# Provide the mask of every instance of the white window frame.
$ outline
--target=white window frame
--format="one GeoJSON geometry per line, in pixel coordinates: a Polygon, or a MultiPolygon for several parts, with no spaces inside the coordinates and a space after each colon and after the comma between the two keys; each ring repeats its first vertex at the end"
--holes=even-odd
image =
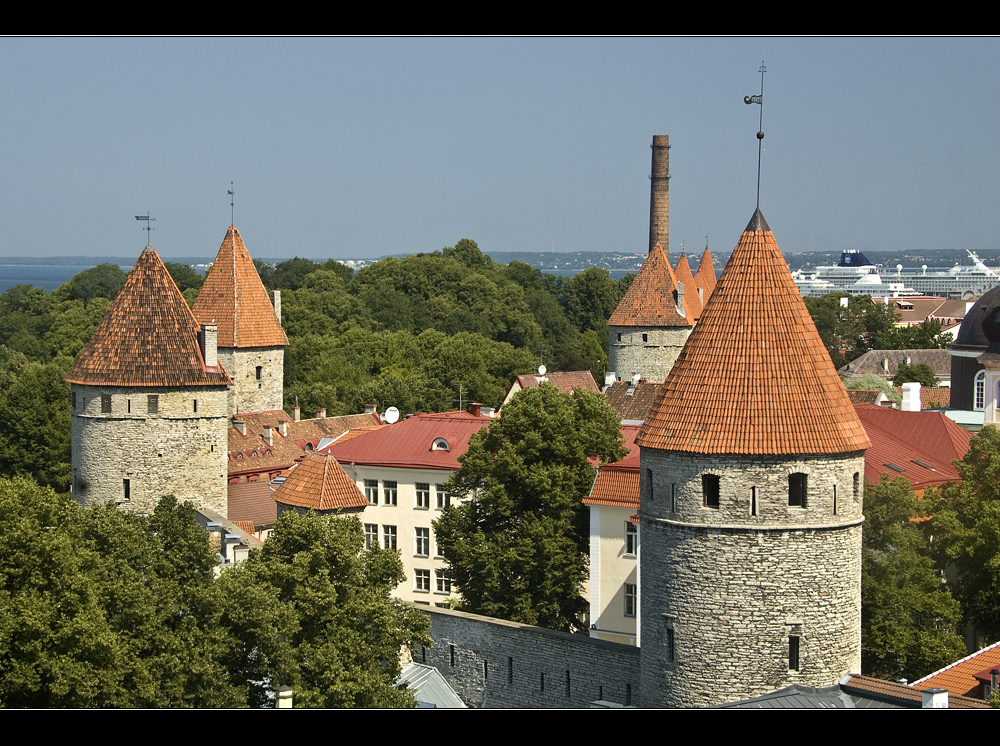
{"type": "Polygon", "coordinates": [[[365,534],[365,549],[368,550],[378,546],[378,524],[369,524],[364,524],[365,534]]]}
{"type": "Polygon", "coordinates": [[[626,520],[625,527],[625,553],[629,556],[636,556],[638,549],[638,526],[639,525],[626,520]]]}
{"type": "Polygon", "coordinates": [[[986,370],[981,370],[976,375],[974,379],[974,411],[985,411],[986,389],[986,370]]]}
{"type": "Polygon", "coordinates": [[[388,480],[383,480],[383,504],[386,506],[396,506],[398,497],[398,484],[396,481],[388,480]]]}
{"type": "Polygon", "coordinates": [[[364,482],[365,495],[370,506],[371,505],[378,505],[378,499],[379,485],[378,480],[365,479],[364,482]]]}
{"type": "Polygon", "coordinates": [[[397,550],[397,526],[393,525],[383,525],[383,545],[385,549],[397,550]]]}
{"type": "Polygon", "coordinates": [[[443,489],[442,485],[435,485],[436,505],[437,510],[441,510],[450,505],[450,496],[448,492],[443,489]]]}
{"type": "Polygon", "coordinates": [[[637,616],[637,605],[638,599],[637,584],[626,583],[624,586],[624,616],[631,618],[637,616]]]}
{"type": "Polygon", "coordinates": [[[430,570],[424,569],[414,569],[414,591],[420,593],[430,593],[430,570]]]}
{"type": "Polygon", "coordinates": [[[422,557],[428,557],[430,553],[430,528],[418,527],[415,530],[415,556],[422,557]]]}
{"type": "Polygon", "coordinates": [[[435,570],[436,586],[436,593],[447,595],[451,595],[452,580],[445,570],[435,570]]]}
{"type": "Polygon", "coordinates": [[[415,483],[415,509],[424,510],[429,509],[430,501],[430,483],[415,483]]]}

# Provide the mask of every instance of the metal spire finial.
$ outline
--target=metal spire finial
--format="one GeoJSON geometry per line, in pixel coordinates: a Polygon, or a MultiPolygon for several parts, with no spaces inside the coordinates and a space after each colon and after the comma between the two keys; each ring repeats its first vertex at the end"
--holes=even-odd
{"type": "Polygon", "coordinates": [[[228,189],[228,194],[231,198],[231,225],[235,226],[234,213],[234,186],[231,180],[231,187],[229,191],[228,189]]]}
{"type": "Polygon", "coordinates": [[[757,207],[759,210],[760,179],[761,163],[762,141],[764,137],[762,126],[763,98],[763,87],[764,75],[766,68],[763,61],[762,62],[759,71],[761,75],[760,95],[748,96],[744,97],[745,104],[751,104],[755,103],[760,105],[759,130],[757,134],[758,144],[758,160],[757,183],[757,207]]]}
{"type": "Polygon", "coordinates": [[[153,222],[157,219],[150,217],[148,210],[146,215],[136,215],[135,217],[137,221],[146,221],[147,225],[145,229],[147,232],[147,244],[151,244],[151,240],[150,233],[153,229],[149,223],[153,222]]]}

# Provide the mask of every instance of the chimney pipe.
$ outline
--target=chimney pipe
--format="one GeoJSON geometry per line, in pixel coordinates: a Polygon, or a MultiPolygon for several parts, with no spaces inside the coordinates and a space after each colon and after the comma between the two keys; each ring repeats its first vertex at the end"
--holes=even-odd
{"type": "Polygon", "coordinates": [[[478,402],[470,402],[468,410],[473,416],[480,416],[483,404],[478,402]]]}
{"type": "Polygon", "coordinates": [[[651,251],[658,242],[662,244],[665,251],[669,254],[669,137],[665,135],[654,135],[652,142],[650,207],[649,238],[648,251],[651,251]]]}
{"type": "Polygon", "coordinates": [[[283,420],[278,420],[278,431],[282,437],[287,437],[287,421],[283,420]]]}
{"type": "Polygon", "coordinates": [[[271,294],[271,298],[274,311],[279,324],[281,323],[281,290],[273,290],[271,294]]]}
{"type": "Polygon", "coordinates": [[[265,425],[263,429],[263,439],[268,446],[272,446],[273,444],[272,429],[270,425],[265,425]]]}
{"type": "Polygon", "coordinates": [[[377,404],[364,404],[364,414],[368,415],[372,415],[376,413],[377,409],[377,404]]]}
{"type": "Polygon", "coordinates": [[[247,431],[246,422],[244,421],[233,419],[233,426],[239,431],[242,436],[246,437],[247,431]]]}
{"type": "Polygon", "coordinates": [[[321,407],[317,409],[317,417],[320,419],[325,419],[326,417],[326,408],[321,407]]]}
{"type": "Polygon", "coordinates": [[[297,405],[292,408],[293,421],[298,422],[300,421],[300,407],[297,405]]]}
{"type": "Polygon", "coordinates": [[[910,382],[902,384],[902,402],[901,409],[904,411],[913,411],[917,412],[921,411],[921,397],[920,392],[921,388],[921,384],[917,382],[910,382]]]}
{"type": "Polygon", "coordinates": [[[218,339],[218,326],[214,324],[202,324],[199,336],[200,345],[206,367],[213,368],[218,367],[217,345],[218,339]]]}
{"type": "Polygon", "coordinates": [[[945,709],[949,708],[949,694],[948,689],[936,688],[926,689],[921,691],[922,699],[922,708],[929,709],[945,709]]]}

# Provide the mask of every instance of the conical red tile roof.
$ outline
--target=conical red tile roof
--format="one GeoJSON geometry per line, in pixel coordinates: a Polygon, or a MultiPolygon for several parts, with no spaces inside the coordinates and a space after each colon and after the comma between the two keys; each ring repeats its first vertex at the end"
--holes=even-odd
{"type": "Polygon", "coordinates": [[[758,208],[744,232],[698,322],[668,376],[636,442],[642,447],[707,454],[764,454],[779,455],[849,453],[869,448],[869,441],[799,293],[773,235],[758,208]]]}
{"type": "Polygon", "coordinates": [[[702,304],[697,293],[697,285],[686,256],[686,254],[682,253],[674,269],[674,275],[678,284],[682,284],[685,290],[684,299],[685,308],[687,317],[696,320],[701,316],[702,304]]]}
{"type": "Polygon", "coordinates": [[[286,346],[288,341],[244,243],[237,229],[230,226],[220,248],[215,261],[199,293],[192,311],[201,323],[216,323],[218,327],[218,347],[223,348],[286,346]]]}
{"type": "Polygon", "coordinates": [[[657,244],[649,253],[641,269],[608,321],[609,326],[658,326],[663,327],[690,326],[694,325],[694,319],[678,313],[675,300],[676,282],[667,255],[661,244],[657,244]]]}
{"type": "Polygon", "coordinates": [[[274,499],[282,504],[322,511],[365,508],[369,502],[334,457],[312,452],[290,470],[287,477],[274,493],[274,499]]]}
{"type": "Polygon", "coordinates": [[[205,366],[198,338],[200,327],[166,268],[155,251],[148,245],[127,277],[125,284],[79,357],[67,380],[76,384],[147,387],[228,385],[232,382],[221,365],[210,369],[205,366]]]}
{"type": "Polygon", "coordinates": [[[707,244],[702,255],[698,270],[695,276],[695,283],[704,290],[704,299],[706,304],[714,289],[716,284],[716,276],[714,266],[708,245],[707,244]]]}

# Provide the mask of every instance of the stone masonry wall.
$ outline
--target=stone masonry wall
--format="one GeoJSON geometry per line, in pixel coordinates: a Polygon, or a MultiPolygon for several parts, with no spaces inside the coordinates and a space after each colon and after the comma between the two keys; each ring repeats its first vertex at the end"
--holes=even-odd
{"type": "Polygon", "coordinates": [[[123,388],[74,385],[72,389],[72,457],[74,498],[84,506],[111,501],[126,509],[142,513],[151,512],[161,496],[167,494],[208,507],[225,516],[227,512],[227,391],[225,387],[203,388],[123,388]],[[111,412],[102,412],[103,396],[110,396],[111,412]],[[157,412],[150,411],[149,395],[157,396],[157,412]]]}
{"type": "Polygon", "coordinates": [[[614,371],[620,380],[628,380],[634,372],[639,372],[647,381],[654,382],[664,381],[682,349],[693,327],[629,327],[611,326],[609,330],[609,369],[614,371]],[[646,341],[642,340],[645,333],[646,341]]]}
{"type": "Polygon", "coordinates": [[[218,356],[233,382],[229,398],[229,415],[239,412],[255,412],[279,409],[283,408],[283,346],[255,348],[219,348],[218,356]],[[256,369],[259,365],[261,369],[261,378],[257,378],[256,369]]]}
{"type": "Polygon", "coordinates": [[[861,490],[854,491],[855,474],[863,474],[863,454],[790,457],[714,457],[641,449],[642,588],[640,601],[642,632],[642,706],[706,706],[760,695],[792,684],[821,687],[833,684],[847,671],[860,672],[861,490]],[[788,506],[789,474],[807,474],[806,507],[788,506]],[[701,478],[704,473],[719,476],[719,508],[706,507],[701,478]],[[798,667],[790,653],[793,637],[799,646],[798,667]]]}
{"type": "Polygon", "coordinates": [[[639,679],[639,650],[634,647],[450,610],[430,608],[424,610],[431,619],[432,648],[418,647],[413,653],[413,660],[435,666],[470,707],[483,708],[587,708],[593,701],[603,700],[624,704],[635,704],[639,679]]]}

